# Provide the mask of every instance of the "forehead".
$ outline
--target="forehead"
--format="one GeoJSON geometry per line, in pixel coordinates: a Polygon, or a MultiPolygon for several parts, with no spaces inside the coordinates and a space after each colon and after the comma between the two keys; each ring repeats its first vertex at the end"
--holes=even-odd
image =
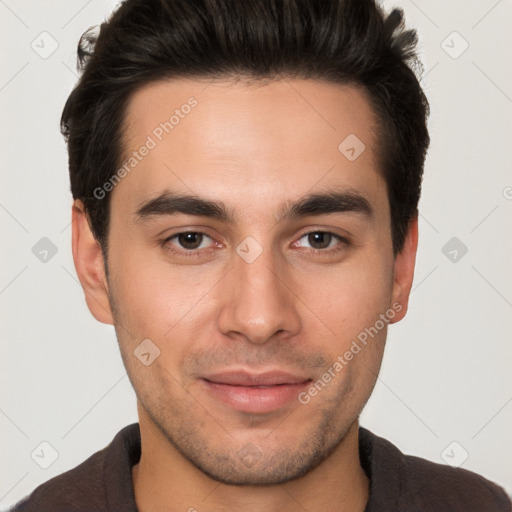
{"type": "Polygon", "coordinates": [[[379,171],[375,150],[377,139],[375,117],[364,91],[358,87],[303,79],[286,79],[248,84],[244,82],[177,79],[152,83],[138,90],[128,102],[124,127],[124,154],[119,167],[125,164],[125,178],[114,188],[113,201],[134,205],[167,189],[176,190],[239,204],[242,208],[254,204],[267,205],[273,201],[278,205],[284,199],[293,199],[315,189],[348,188],[365,193],[375,200],[386,188],[379,171]]]}

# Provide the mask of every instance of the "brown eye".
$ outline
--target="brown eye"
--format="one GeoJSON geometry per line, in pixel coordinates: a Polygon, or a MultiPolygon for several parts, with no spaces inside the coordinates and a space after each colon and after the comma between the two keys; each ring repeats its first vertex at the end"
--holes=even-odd
{"type": "Polygon", "coordinates": [[[317,251],[330,252],[325,249],[330,249],[336,246],[337,241],[339,246],[341,241],[343,243],[343,239],[339,236],[329,232],[321,231],[312,231],[314,232],[305,233],[299,240],[299,246],[317,251]]]}
{"type": "Polygon", "coordinates": [[[213,239],[205,233],[188,231],[175,234],[169,237],[162,242],[163,246],[175,252],[180,252],[184,255],[200,254],[203,250],[210,249],[212,246],[213,239]]]}
{"type": "Polygon", "coordinates": [[[193,250],[199,248],[203,239],[204,235],[202,233],[194,232],[184,232],[186,233],[181,233],[177,235],[177,240],[181,247],[188,250],[193,250]]]}
{"type": "Polygon", "coordinates": [[[331,233],[323,232],[314,232],[308,234],[308,242],[312,248],[317,249],[324,249],[328,248],[330,244],[333,239],[333,235],[331,233]]]}

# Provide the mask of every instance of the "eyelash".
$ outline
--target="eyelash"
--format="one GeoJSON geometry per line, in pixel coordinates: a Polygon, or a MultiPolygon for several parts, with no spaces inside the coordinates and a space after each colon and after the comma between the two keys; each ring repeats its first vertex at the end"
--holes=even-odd
{"type": "MultiPolygon", "coordinates": [[[[181,257],[200,257],[205,253],[210,254],[216,249],[212,248],[204,249],[200,251],[196,249],[186,250],[187,249],[180,250],[175,248],[169,242],[174,239],[183,234],[196,234],[205,236],[213,240],[207,233],[199,231],[184,231],[175,234],[160,241],[160,245],[165,249],[181,257]]],[[[340,242],[333,248],[329,249],[318,249],[306,248],[307,253],[315,255],[333,255],[347,248],[350,244],[349,240],[332,232],[319,230],[314,230],[302,234],[298,239],[299,240],[311,234],[318,233],[330,235],[340,242]]]]}

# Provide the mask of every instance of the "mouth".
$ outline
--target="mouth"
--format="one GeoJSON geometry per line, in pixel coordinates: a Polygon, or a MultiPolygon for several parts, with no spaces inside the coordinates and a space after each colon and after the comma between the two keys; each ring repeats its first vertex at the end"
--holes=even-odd
{"type": "Polygon", "coordinates": [[[261,414],[273,412],[282,408],[291,402],[296,401],[299,393],[305,389],[313,379],[280,371],[260,373],[253,373],[242,371],[213,374],[200,379],[204,384],[211,397],[222,402],[232,408],[241,411],[250,413],[261,414]]]}

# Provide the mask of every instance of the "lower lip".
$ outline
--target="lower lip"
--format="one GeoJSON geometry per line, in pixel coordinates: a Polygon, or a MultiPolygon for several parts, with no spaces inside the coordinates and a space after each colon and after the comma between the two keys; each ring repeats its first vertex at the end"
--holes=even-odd
{"type": "Polygon", "coordinates": [[[268,413],[278,410],[293,401],[298,401],[298,395],[310,384],[310,380],[297,384],[286,384],[263,387],[236,386],[226,384],[216,383],[203,379],[209,392],[214,396],[235,409],[250,413],[268,413]]]}

